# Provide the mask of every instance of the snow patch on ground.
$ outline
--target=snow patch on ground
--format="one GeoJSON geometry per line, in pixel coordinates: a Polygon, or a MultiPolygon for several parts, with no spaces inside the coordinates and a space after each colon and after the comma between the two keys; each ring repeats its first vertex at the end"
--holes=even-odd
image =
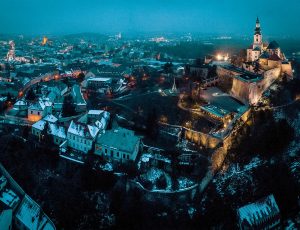
{"type": "Polygon", "coordinates": [[[232,165],[225,171],[227,172],[222,172],[218,173],[213,182],[215,185],[217,191],[220,196],[223,197],[226,195],[236,195],[241,193],[248,192],[242,190],[247,187],[251,187],[255,186],[253,183],[253,179],[252,174],[254,169],[264,164],[266,162],[263,162],[260,158],[256,157],[255,156],[248,164],[241,168],[240,168],[239,164],[232,165]]]}

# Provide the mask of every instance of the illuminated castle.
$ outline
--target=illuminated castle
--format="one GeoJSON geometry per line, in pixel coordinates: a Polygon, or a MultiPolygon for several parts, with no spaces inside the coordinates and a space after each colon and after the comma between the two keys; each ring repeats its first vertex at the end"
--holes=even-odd
{"type": "Polygon", "coordinates": [[[253,42],[251,46],[247,49],[247,62],[257,62],[260,64],[260,68],[263,70],[268,70],[276,68],[280,68],[281,70],[281,74],[286,74],[291,77],[293,76],[292,68],[291,64],[286,58],[279,45],[276,41],[273,41],[268,44],[263,42],[263,38],[259,19],[257,18],[256,22],[256,26],[254,31],[253,42]]]}

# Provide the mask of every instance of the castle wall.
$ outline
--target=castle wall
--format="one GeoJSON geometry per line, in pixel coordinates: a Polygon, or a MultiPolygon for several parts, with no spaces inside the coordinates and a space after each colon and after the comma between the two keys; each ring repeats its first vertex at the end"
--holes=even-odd
{"type": "Polygon", "coordinates": [[[292,77],[293,77],[293,72],[291,62],[286,63],[288,64],[283,63],[281,66],[281,69],[282,73],[285,73],[292,77]]]}
{"type": "Polygon", "coordinates": [[[250,83],[242,81],[238,79],[234,78],[233,81],[231,92],[232,95],[244,103],[247,104],[249,103],[249,93],[250,83]]]}
{"type": "Polygon", "coordinates": [[[214,149],[215,148],[221,143],[221,139],[216,138],[210,135],[200,132],[195,131],[193,130],[185,129],[185,139],[186,139],[192,142],[210,149],[214,149]]]}
{"type": "Polygon", "coordinates": [[[271,68],[271,69],[280,67],[280,62],[271,60],[268,60],[268,67],[271,68]]]}

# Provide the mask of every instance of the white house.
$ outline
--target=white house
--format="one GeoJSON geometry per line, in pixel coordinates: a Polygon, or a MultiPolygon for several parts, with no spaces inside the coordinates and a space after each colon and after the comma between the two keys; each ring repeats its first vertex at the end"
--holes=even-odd
{"type": "Polygon", "coordinates": [[[66,139],[66,135],[65,128],[56,124],[57,120],[57,118],[52,115],[47,115],[46,117],[38,121],[32,125],[32,134],[41,140],[43,138],[41,135],[45,127],[46,123],[48,123],[48,131],[47,129],[48,134],[53,136],[53,143],[57,145],[59,145],[65,141],[66,139]]]}
{"type": "Polygon", "coordinates": [[[99,129],[95,126],[85,124],[72,121],[71,120],[67,133],[67,146],[71,147],[71,148],[84,153],[88,153],[88,151],[92,149],[93,145],[93,143],[99,131],[99,129]]]}
{"type": "Polygon", "coordinates": [[[123,162],[130,161],[135,161],[139,150],[140,142],[140,138],[134,134],[134,131],[122,128],[117,128],[119,129],[105,131],[98,135],[95,146],[95,154],[104,157],[104,158],[123,162]]]}
{"type": "Polygon", "coordinates": [[[43,100],[39,99],[39,101],[33,104],[28,107],[28,120],[33,121],[37,121],[48,115],[52,113],[52,103],[46,100],[43,100]]]}

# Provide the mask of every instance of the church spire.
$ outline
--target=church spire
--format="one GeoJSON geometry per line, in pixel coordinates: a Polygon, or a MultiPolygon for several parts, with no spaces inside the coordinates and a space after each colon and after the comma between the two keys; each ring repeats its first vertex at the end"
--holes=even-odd
{"type": "Polygon", "coordinates": [[[256,35],[261,35],[261,31],[259,18],[257,17],[256,23],[255,34],[256,35]]]}

